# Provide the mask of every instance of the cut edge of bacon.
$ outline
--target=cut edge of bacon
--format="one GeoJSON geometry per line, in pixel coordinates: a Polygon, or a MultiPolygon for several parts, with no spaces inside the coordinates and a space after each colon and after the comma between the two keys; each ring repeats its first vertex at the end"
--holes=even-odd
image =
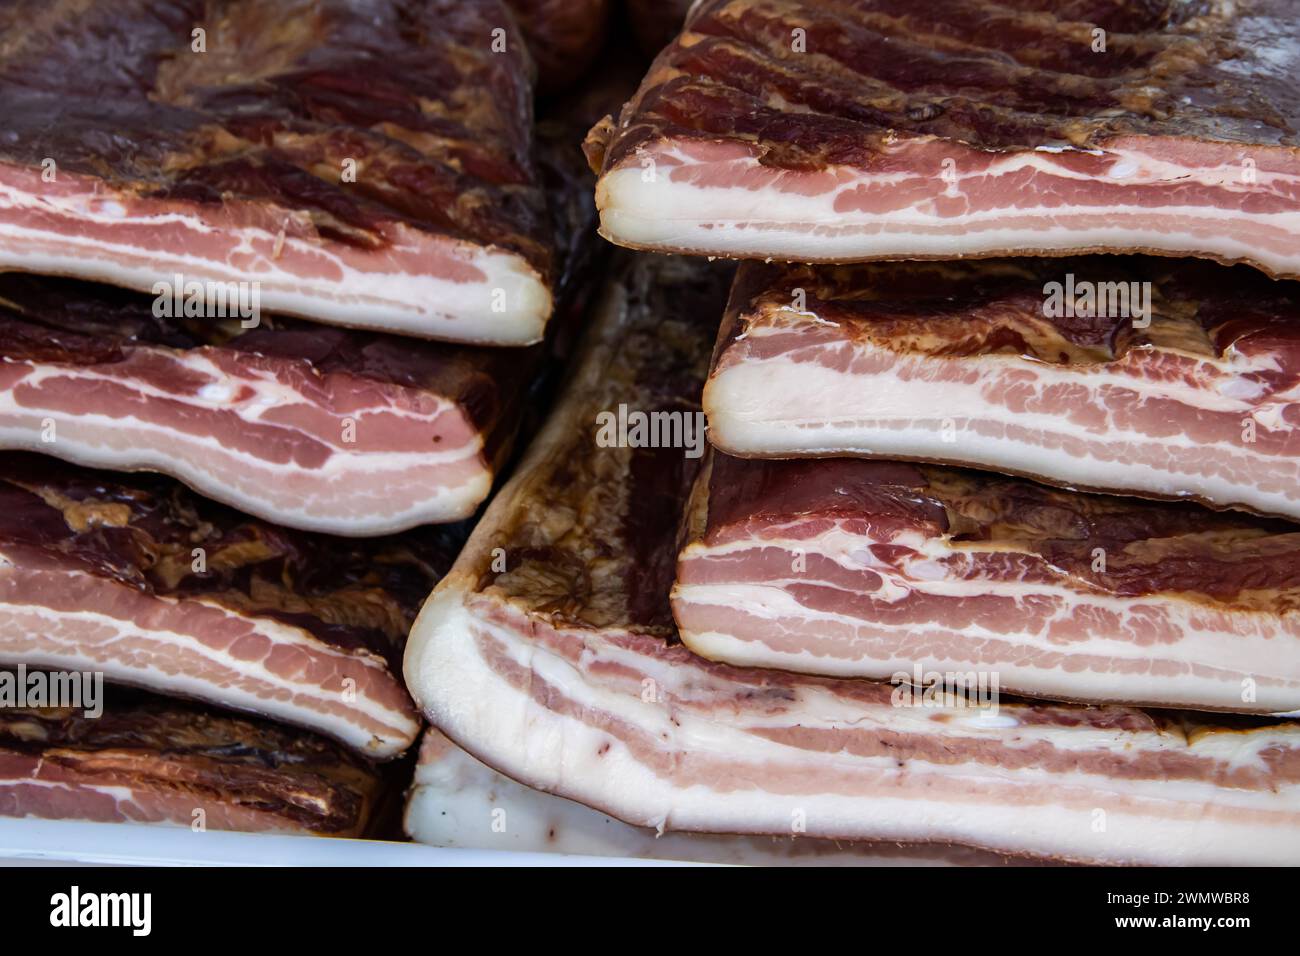
{"type": "Polygon", "coordinates": [[[390,759],[409,749],[421,725],[405,687],[383,659],[372,653],[334,648],[304,630],[263,615],[241,613],[209,600],[158,596],[73,568],[53,568],[26,561],[22,548],[0,553],[0,661],[2,665],[102,673],[109,681],[202,701],[221,708],[256,714],[321,733],[375,759],[390,759]]]}
{"type": "Polygon", "coordinates": [[[1300,464],[1285,452],[1292,443],[1300,450],[1300,433],[1288,422],[1296,406],[1297,388],[1259,385],[1295,363],[1284,344],[1264,341],[1224,357],[1181,350],[1175,345],[1145,343],[1108,361],[1054,364],[1007,352],[945,355],[889,347],[834,321],[810,314],[787,326],[772,321],[745,298],[747,285],[738,277],[721,329],[702,399],[712,446],[736,458],[864,457],[980,468],[1075,490],[1194,502],[1215,509],[1235,508],[1269,516],[1300,519],[1300,464]],[[1248,420],[1268,442],[1242,439],[1248,420]],[[1174,412],[1186,414],[1186,428],[1170,433],[1174,412]],[[770,335],[782,344],[764,345],[770,335]]]}
{"type": "Polygon", "coordinates": [[[1189,739],[1182,730],[1124,730],[1125,722],[1151,720],[1132,710],[1021,705],[1025,714],[1006,703],[985,730],[974,713],[959,706],[925,712],[945,719],[916,739],[910,709],[854,702],[850,682],[780,677],[772,682],[751,672],[643,651],[657,637],[583,630],[553,636],[563,654],[539,644],[546,623],[522,613],[509,625],[487,624],[488,617],[512,618],[509,607],[485,608],[490,599],[474,593],[474,577],[464,571],[443,582],[431,597],[413,631],[405,666],[408,685],[432,724],[483,763],[530,787],[575,801],[630,824],[665,831],[813,837],[853,841],[959,844],[996,853],[1076,862],[1176,864],[1284,864],[1300,854],[1300,789],[1294,780],[1268,781],[1249,789],[1215,783],[1240,761],[1256,764],[1265,752],[1290,765],[1300,756],[1300,728],[1282,724],[1252,730],[1212,729],[1189,739]],[[650,664],[669,705],[641,702],[639,672],[633,689],[601,687],[574,663],[621,671],[627,657],[650,664]],[[934,750],[940,761],[853,754],[855,747],[877,748],[896,736],[899,756],[920,742],[934,750]],[[1203,765],[1204,780],[1173,780],[1162,768],[1184,760],[1203,765]],[[517,671],[510,680],[483,656],[486,645],[517,671]],[[697,712],[706,702],[677,700],[678,694],[712,697],[717,719],[697,712]],[[1106,812],[1107,830],[1101,834],[1092,827],[1098,808],[1106,812]],[[689,768],[690,787],[672,780],[676,767],[689,768]],[[1110,773],[1071,768],[1090,764],[1111,765],[1110,773]],[[809,698],[793,713],[780,702],[809,698]],[[996,762],[987,767],[977,755],[993,752],[996,762]],[[761,787],[778,781],[790,792],[761,787]],[[1134,781],[1130,767],[1147,767],[1134,781]]]}
{"type": "Polygon", "coordinates": [[[416,841],[440,847],[618,857],[737,865],[892,866],[989,866],[1006,864],[1007,858],[961,847],[940,845],[844,844],[812,838],[662,833],[624,823],[581,804],[527,787],[487,767],[432,727],[424,732],[403,821],[407,834],[416,841]],[[495,826],[502,813],[509,826],[495,826]]]}
{"type": "Polygon", "coordinates": [[[160,362],[175,364],[179,380],[206,379],[206,385],[182,392],[160,392],[156,382],[133,378],[126,364],[97,367],[21,360],[7,362],[0,374],[0,446],[52,455],[77,465],[126,471],[148,470],[170,475],[210,498],[283,526],[347,536],[373,536],[403,531],[421,524],[454,522],[470,517],[491,491],[496,464],[486,457],[488,439],[455,397],[361,379],[345,374],[328,374],[302,382],[298,367],[286,378],[267,378],[273,360],[226,350],[213,362],[205,350],[180,351],[140,346],[133,351],[152,375],[160,362]],[[214,433],[232,414],[260,437],[242,448],[214,433]],[[392,449],[394,429],[435,433],[427,449],[392,449]],[[321,464],[306,463],[284,443],[294,438],[327,457],[321,464]],[[101,405],[77,409],[78,394],[98,385],[101,405]],[[251,388],[272,405],[249,400],[232,404],[228,396],[251,388]],[[131,393],[111,408],[110,398],[124,389],[131,393]],[[204,397],[205,387],[222,396],[214,401],[204,397]],[[307,421],[293,419],[294,411],[306,412],[307,421]],[[234,366],[247,365],[243,378],[234,366]],[[346,441],[350,421],[353,442],[346,441]]]}
{"type": "MultiPolygon", "coordinates": [[[[1161,156],[1165,136],[1125,136],[1092,151],[1030,149],[993,153],[930,137],[904,137],[881,152],[881,172],[849,166],[830,166],[808,172],[763,165],[758,147],[731,140],[656,140],[604,168],[596,187],[602,235],[614,243],[639,250],[814,263],[846,263],[871,260],[978,258],[1132,252],[1248,263],[1275,277],[1300,276],[1300,207],[1265,213],[1241,210],[1243,157],[1251,159],[1258,173],[1250,189],[1276,187],[1279,197],[1300,184],[1300,166],[1285,148],[1193,141],[1202,161],[1193,167],[1172,157],[1187,154],[1188,141],[1169,138],[1170,157],[1161,156]],[[1193,183],[1221,201],[1186,206],[1160,199],[1159,192],[1193,183]],[[1000,175],[1017,183],[999,198],[996,189],[1000,175]],[[906,187],[907,202],[889,196],[891,189],[906,187]],[[955,210],[941,213],[934,205],[947,201],[955,210]],[[900,168],[910,169],[901,185],[895,182],[900,168]],[[1035,195],[1051,198],[1051,203],[1032,204],[1035,195]]],[[[592,154],[601,158],[614,131],[612,124],[593,130],[592,154]]]]}
{"type": "MultiPolygon", "coordinates": [[[[1275,613],[1218,606],[1189,592],[1129,596],[1103,593],[1033,554],[1038,573],[1055,579],[1028,584],[993,561],[1007,552],[1000,542],[981,552],[979,541],[955,542],[892,514],[833,514],[758,505],[752,514],[716,525],[708,520],[710,465],[704,466],[691,497],[688,539],[679,556],[671,603],[682,642],[702,657],[736,666],[770,668],[832,677],[914,681],[914,674],[996,675],[1000,691],[1044,699],[1096,704],[1115,703],[1285,717],[1300,716],[1300,626],[1300,615],[1283,607],[1275,613]],[[905,615],[907,608],[927,608],[931,616],[920,620],[905,615]],[[828,592],[841,599],[839,611],[826,607],[828,592]],[[954,574],[934,576],[952,560],[954,574]],[[841,574],[854,579],[861,590],[853,591],[841,574]]],[[[731,467],[774,475],[789,463],[732,459],[731,467]]]]}
{"type": "Polygon", "coordinates": [[[523,256],[507,250],[426,232],[396,222],[386,225],[384,246],[374,251],[340,242],[296,236],[298,215],[291,210],[240,209],[237,201],[215,206],[146,197],[115,189],[92,178],[61,171],[57,184],[41,183],[39,171],[0,162],[0,268],[94,280],[149,292],[180,275],[185,283],[257,283],[261,308],[332,324],[470,344],[521,346],[540,342],[554,303],[547,282],[523,256]],[[267,223],[277,216],[283,221],[278,231],[267,223]]]}

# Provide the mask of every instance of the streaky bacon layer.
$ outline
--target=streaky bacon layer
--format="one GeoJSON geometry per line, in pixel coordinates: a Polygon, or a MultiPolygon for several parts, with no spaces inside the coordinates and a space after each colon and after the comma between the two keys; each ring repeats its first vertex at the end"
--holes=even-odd
{"type": "Polygon", "coordinates": [[[0,558],[0,659],[5,665],[101,673],[109,680],[205,701],[215,705],[260,714],[325,734],[379,759],[403,753],[414,741],[419,725],[404,687],[381,657],[329,646],[305,631],[263,615],[240,613],[200,600],[173,599],[144,594],[134,588],[70,568],[40,568],[38,557],[17,548],[1,547],[0,558]]]}
{"type": "Polygon", "coordinates": [[[58,331],[25,324],[5,307],[0,308],[0,447],[48,453],[78,464],[124,470],[154,470],[176,477],[207,496],[284,526],[351,536],[386,534],[428,523],[459,521],[470,516],[489,493],[496,468],[511,445],[522,388],[541,355],[535,349],[513,359],[514,368],[483,352],[325,330],[265,330],[249,340],[187,348],[124,339],[114,348],[107,333],[93,335],[94,348],[15,345],[16,329],[58,337],[58,331]],[[392,374],[384,365],[398,351],[416,375],[392,374]],[[344,360],[319,367],[307,352],[342,353],[344,360]]]}
{"type": "Polygon", "coordinates": [[[268,717],[327,735],[375,759],[397,756],[414,742],[420,722],[394,665],[421,599],[451,561],[464,530],[429,528],[387,538],[352,540],[292,531],[260,522],[202,499],[170,479],[144,475],[130,477],[75,468],[47,458],[9,452],[0,469],[0,665],[102,673],[108,680],[268,717]]]}
{"type": "Polygon", "coordinates": [[[1061,485],[1166,498],[1193,498],[1211,505],[1300,518],[1300,286],[1265,279],[1253,270],[1140,258],[1098,257],[1057,262],[1038,260],[900,264],[836,268],[743,266],[737,280],[703,399],[713,444],[730,454],[747,457],[856,456],[947,462],[1030,476],[1061,485]],[[1148,288],[1151,315],[1046,316],[1050,283],[1064,288],[1068,280],[1075,288],[1148,288]]]}
{"type": "Polygon", "coordinates": [[[956,674],[1002,691],[1058,700],[1132,703],[1248,713],[1300,713],[1300,531],[1289,525],[1203,509],[1055,491],[1012,479],[948,469],[854,460],[784,461],[743,460],[716,453],[693,494],[689,539],[680,556],[672,601],[681,639],[708,659],[815,674],[917,683],[915,675],[956,674]]]}
{"type": "Polygon", "coordinates": [[[1300,275],[1300,162],[1297,157],[1300,106],[1286,78],[1295,64],[1297,32],[1290,7],[1281,0],[1197,8],[1169,0],[1139,7],[1100,1],[1057,11],[1030,4],[939,0],[920,6],[897,0],[831,5],[799,0],[712,0],[695,5],[679,37],[660,55],[618,121],[594,129],[588,151],[600,176],[597,199],[605,236],[632,248],[811,262],[1138,250],[1248,262],[1275,275],[1300,275]],[[1108,53],[1089,49],[1098,34],[1110,37],[1108,53]],[[790,53],[795,28],[802,48],[790,53]]]}
{"type": "Polygon", "coordinates": [[[313,234],[296,210],[233,202],[218,206],[139,196],[88,176],[62,173],[57,189],[41,181],[40,170],[0,163],[0,262],[9,269],[102,281],[147,292],[179,275],[187,282],[256,284],[260,306],[267,310],[355,328],[382,330],[426,338],[498,345],[528,345],[540,341],[553,304],[545,278],[517,254],[415,229],[396,221],[379,227],[381,244],[378,249],[332,241],[313,234]]]}

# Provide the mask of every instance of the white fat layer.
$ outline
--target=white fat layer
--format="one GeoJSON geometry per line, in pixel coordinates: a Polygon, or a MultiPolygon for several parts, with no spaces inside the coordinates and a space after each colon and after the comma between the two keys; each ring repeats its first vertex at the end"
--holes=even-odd
{"type": "MultiPolygon", "coordinates": [[[[676,585],[673,602],[683,642],[702,657],[741,666],[756,666],[837,677],[888,680],[899,672],[995,673],[1001,690],[1042,698],[1100,702],[1123,701],[1214,710],[1278,713],[1300,709],[1300,619],[1293,614],[1278,622],[1246,613],[1206,613],[1179,601],[1125,601],[1101,595],[1083,595],[1063,587],[1005,585],[1001,582],[952,580],[922,586],[916,581],[908,591],[956,600],[992,597],[1033,602],[1036,611],[1050,604],[1054,610],[1043,627],[1030,631],[1011,611],[1004,616],[1008,629],[996,632],[976,623],[957,630],[942,625],[899,625],[810,609],[797,602],[783,587],[795,580],[765,584],[676,585]],[[1056,638],[1052,630],[1095,609],[1120,615],[1124,632],[1088,633],[1070,640],[1056,638]],[[741,613],[766,622],[784,621],[793,649],[772,648],[756,635],[746,633],[741,613]],[[696,610],[720,608],[733,612],[734,629],[720,631],[696,626],[696,610]],[[830,650],[800,645],[799,634],[808,634],[809,642],[825,640],[832,629],[847,636],[830,650]],[[1150,619],[1181,634],[1175,643],[1150,640],[1150,619]],[[1249,702],[1242,700],[1246,688],[1252,690],[1249,702]]],[[[805,576],[798,584],[831,586],[805,576]]]]}
{"type": "MultiPolygon", "coordinates": [[[[321,732],[376,758],[397,756],[412,743],[420,726],[410,715],[387,708],[358,689],[352,701],[308,683],[289,680],[265,668],[264,662],[245,660],[180,633],[150,629],[141,622],[120,620],[88,609],[76,612],[56,612],[36,604],[0,604],[0,659],[7,667],[19,664],[52,669],[103,672],[108,680],[145,687],[164,688],[168,694],[205,701],[223,707],[250,712],[321,732]],[[197,654],[218,669],[235,671],[246,683],[216,684],[195,673],[177,671],[167,649],[197,654]],[[80,622],[117,634],[112,642],[96,646],[100,653],[74,643],[59,645],[55,636],[68,622],[80,622]],[[388,730],[380,737],[365,727],[359,717],[377,722],[388,730]],[[321,703],[331,707],[347,703],[341,713],[321,709],[321,703]],[[39,631],[26,625],[29,621],[45,622],[39,631]],[[151,656],[139,653],[141,643],[153,650],[151,656]],[[37,641],[30,638],[35,632],[46,635],[37,641]],[[113,648],[120,642],[122,654],[113,648]]],[[[298,646],[341,658],[350,657],[323,646],[302,631],[269,618],[257,618],[256,630],[280,647],[298,646]]],[[[159,603],[180,604],[172,598],[157,597],[159,603]]],[[[219,607],[207,601],[195,601],[207,607],[219,607]]]]}
{"type": "Polygon", "coordinates": [[[755,735],[755,727],[919,731],[933,737],[976,737],[1015,749],[1043,743],[1059,751],[1102,747],[1119,758],[1137,751],[1190,752],[1263,767],[1259,754],[1271,746],[1288,746],[1295,734],[1276,728],[1250,734],[1208,734],[1190,742],[1177,735],[1057,726],[990,727],[977,722],[939,724],[931,710],[846,701],[826,689],[804,684],[787,709],[740,703],[747,686],[693,667],[643,657],[636,661],[642,674],[659,682],[659,700],[646,700],[641,687],[592,676],[591,663],[619,664],[619,655],[595,632],[585,630],[582,671],[512,630],[474,619],[460,580],[447,579],[425,605],[408,643],[405,664],[406,683],[432,723],[510,776],[597,808],[627,822],[656,828],[787,835],[797,823],[809,834],[851,839],[945,842],[1076,859],[1165,864],[1287,863],[1300,857],[1300,789],[1290,784],[1271,791],[1238,790],[1176,779],[1147,780],[1025,766],[1012,770],[979,763],[934,764],[803,750],[755,735]],[[617,736],[552,710],[506,683],[479,654],[473,629],[488,629],[515,664],[568,695],[580,713],[603,712],[642,731],[681,771],[656,771],[636,757],[617,736]],[[798,774],[807,780],[848,774],[857,781],[847,794],[828,787],[793,797],[753,784],[782,774],[798,774]],[[677,775],[715,761],[752,770],[748,773],[722,772],[716,788],[703,779],[684,784],[677,775]],[[716,691],[723,706],[711,710],[682,703],[716,691]],[[1095,827],[1099,809],[1105,815],[1104,833],[1095,827]]]}
{"type": "MultiPolygon", "coordinates": [[[[482,344],[527,345],[540,341],[552,304],[550,292],[524,260],[511,252],[428,236],[418,238],[483,273],[483,279],[460,283],[428,274],[355,268],[326,244],[286,236],[279,238],[263,229],[219,230],[223,236],[233,234],[241,245],[229,258],[249,262],[244,268],[186,252],[184,248],[149,248],[10,223],[0,227],[0,265],[18,271],[74,276],[147,291],[158,281],[171,281],[176,273],[196,282],[259,282],[262,308],[349,327],[379,329],[430,338],[482,344]],[[317,277],[305,277],[286,270],[278,260],[257,253],[255,243],[270,242],[319,261],[317,277]]],[[[34,222],[49,211],[72,212],[79,218],[132,226],[153,225],[160,229],[180,225],[199,234],[218,231],[193,217],[172,212],[127,219],[102,203],[87,205],[83,196],[56,197],[34,196],[0,184],[0,209],[30,211],[34,222]]]]}
{"type": "MultiPolygon", "coordinates": [[[[736,363],[717,373],[707,387],[705,403],[711,441],[725,452],[741,455],[809,455],[861,454],[875,457],[914,458],[987,466],[1042,477],[1073,487],[1122,490],[1166,497],[1195,496],[1217,504],[1300,518],[1300,492],[1293,459],[1258,454],[1246,441],[1215,448],[1180,432],[1155,438],[1120,427],[1108,419],[1103,431],[1092,431],[1071,424],[1058,408],[1041,411],[1013,410],[985,399],[980,389],[998,378],[1011,360],[983,357],[970,360],[974,382],[932,381],[919,374],[905,378],[892,374],[867,375],[839,372],[811,362],[798,363],[785,359],[736,363]],[[1166,456],[1166,468],[1115,451],[1121,442],[1157,451],[1182,450],[1206,470],[1198,472],[1180,468],[1166,456]],[[1042,445],[1012,437],[987,437],[963,426],[967,420],[998,423],[1044,436],[1042,445]],[[1255,484],[1214,472],[1215,461],[1248,462],[1255,484]],[[1061,440],[1086,442],[1087,455],[1081,457],[1052,446],[1061,440]],[[953,439],[945,442],[945,423],[953,439]]],[[[1033,367],[1037,389],[1065,383],[1086,384],[1091,396],[1106,388],[1127,389],[1151,398],[1168,397],[1198,409],[1239,412],[1244,419],[1254,415],[1264,428],[1282,412],[1269,404],[1256,409],[1218,390],[1205,391],[1164,383],[1147,383],[1103,373],[1085,380],[1041,363],[1033,367]]],[[[1290,394],[1278,397],[1283,408],[1299,398],[1290,394]]]]}
{"type": "MultiPolygon", "coordinates": [[[[406,832],[416,841],[442,847],[685,861],[735,865],[936,866],[990,862],[979,853],[943,848],[936,852],[921,848],[875,847],[871,845],[846,846],[820,840],[707,834],[658,833],[651,829],[629,825],[581,804],[527,787],[494,771],[443,738],[436,754],[430,755],[427,745],[423,748],[404,816],[406,832]]],[[[435,729],[426,733],[442,737],[435,729]]]]}
{"type": "MultiPolygon", "coordinates": [[[[87,411],[79,414],[19,405],[12,390],[0,390],[0,446],[54,455],[82,465],[123,470],[152,469],[177,478],[206,495],[261,518],[289,527],[352,536],[386,535],[423,524],[456,521],[470,516],[490,491],[492,476],[488,467],[477,467],[468,479],[451,485],[451,470],[482,455],[481,436],[447,451],[400,452],[368,450],[350,453],[345,446],[332,448],[330,458],[317,468],[305,468],[292,462],[274,463],[225,444],[217,436],[182,432],[134,417],[118,418],[87,411]],[[369,496],[356,493],[363,482],[375,489],[369,496]],[[54,423],[53,441],[46,441],[48,423],[54,423]]],[[[189,375],[205,377],[208,395],[178,395],[136,380],[125,382],[148,403],[154,399],[220,408],[258,425],[270,410],[314,403],[269,373],[239,377],[231,376],[196,349],[176,359],[189,375]],[[253,390],[253,398],[236,404],[221,400],[218,395],[235,395],[241,387],[253,390]]],[[[441,401],[420,415],[392,404],[351,410],[349,416],[364,430],[367,411],[427,422],[450,408],[449,403],[441,401]]],[[[68,379],[69,369],[38,365],[21,380],[36,395],[45,379],[68,379]]],[[[124,383],[122,378],[79,368],[74,375],[79,381],[124,383]]]]}
{"type": "MultiPolygon", "coordinates": [[[[941,216],[932,204],[936,196],[961,196],[961,175],[955,183],[936,183],[933,193],[885,214],[836,209],[836,200],[845,191],[917,180],[915,173],[867,174],[847,166],[830,169],[823,178],[835,184],[819,191],[717,186],[700,187],[673,177],[673,164],[699,164],[668,146],[667,172],[648,181],[640,165],[618,168],[602,176],[596,193],[603,233],[612,240],[638,247],[747,258],[770,257],[793,261],[856,261],[900,255],[950,258],[1005,251],[1154,248],[1175,254],[1207,254],[1254,261],[1278,274],[1300,275],[1300,253],[1280,253],[1252,239],[1250,224],[1300,238],[1300,210],[1259,214],[1240,207],[1114,205],[1110,206],[1024,205],[1025,196],[1017,196],[1014,208],[965,209],[960,216],[941,216]],[[1033,226],[1004,224],[1011,217],[1034,216],[1033,226]]],[[[1134,151],[1114,150],[1107,182],[1121,180],[1134,185],[1195,182],[1245,196],[1264,189],[1285,195],[1296,187],[1297,177],[1259,169],[1252,184],[1243,181],[1241,165],[1189,168],[1134,151]]],[[[1093,177],[1064,168],[1050,152],[1025,151],[1006,155],[976,178],[1007,174],[1028,168],[1058,179],[1089,182],[1093,177]]],[[[756,158],[727,160],[725,176],[739,183],[767,173],[756,158]]]]}

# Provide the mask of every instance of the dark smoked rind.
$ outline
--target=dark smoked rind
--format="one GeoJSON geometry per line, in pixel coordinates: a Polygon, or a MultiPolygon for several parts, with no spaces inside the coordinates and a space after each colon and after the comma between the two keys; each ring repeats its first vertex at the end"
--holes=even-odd
{"type": "Polygon", "coordinates": [[[698,398],[707,370],[709,342],[734,269],[722,263],[707,267],[691,261],[642,256],[620,260],[629,320],[603,330],[608,339],[586,342],[586,357],[577,360],[592,388],[581,397],[585,409],[564,448],[553,451],[531,479],[545,492],[527,500],[529,512],[512,515],[511,524],[493,539],[507,557],[504,572],[493,567],[479,584],[555,621],[582,626],[636,628],[676,642],[668,598],[675,568],[676,544],[682,503],[701,463],[678,447],[603,448],[596,446],[596,415],[626,405],[629,411],[699,414],[698,398]],[[584,519],[569,525],[548,520],[548,515],[581,513],[584,519]],[[604,499],[598,506],[585,503],[594,488],[604,499]],[[562,525],[565,533],[557,539],[550,533],[562,525]],[[597,351],[601,357],[599,365],[589,364],[597,351]]]}
{"type": "Polygon", "coordinates": [[[1247,0],[1233,8],[1223,3],[1080,1],[1060,6],[1035,0],[995,4],[982,0],[949,0],[920,4],[906,0],[812,3],[801,0],[707,0],[695,9],[680,37],[658,57],[605,152],[604,170],[613,169],[650,141],[732,138],[759,144],[763,165],[808,171],[831,164],[868,165],[888,135],[936,136],[988,151],[1022,150],[1052,143],[1092,149],[1121,134],[1141,134],[1254,145],[1300,146],[1300,100],[1283,64],[1269,54],[1300,42],[1300,27],[1287,0],[1247,0]],[[792,51],[793,29],[805,30],[807,54],[792,51]],[[1106,51],[1093,54],[1094,29],[1106,30],[1106,51]]]}
{"type": "Polygon", "coordinates": [[[810,266],[746,263],[740,268],[720,333],[716,357],[729,341],[745,334],[745,314],[768,308],[787,308],[801,289],[804,310],[845,329],[850,336],[889,350],[955,358],[989,354],[1015,354],[1040,362],[1083,365],[1115,361],[1130,351],[1157,343],[1211,359],[1222,359],[1230,348],[1244,349],[1266,342],[1288,360],[1266,382],[1271,390],[1284,391],[1300,383],[1300,282],[1271,280],[1253,268],[1142,256],[1109,256],[902,262],[810,266]],[[1151,315],[1047,315],[1048,284],[1064,286],[1068,276],[1076,289],[1122,283],[1124,292],[1149,287],[1151,315]]]}

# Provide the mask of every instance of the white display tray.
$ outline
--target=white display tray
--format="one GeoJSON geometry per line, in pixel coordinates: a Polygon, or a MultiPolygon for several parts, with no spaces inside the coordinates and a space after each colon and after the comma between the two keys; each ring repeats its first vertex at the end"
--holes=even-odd
{"type": "Polygon", "coordinates": [[[71,864],[177,866],[194,865],[227,866],[651,866],[678,865],[664,861],[483,850],[437,848],[413,843],[211,831],[198,833],[185,828],[130,824],[0,818],[0,865],[71,864]]]}

